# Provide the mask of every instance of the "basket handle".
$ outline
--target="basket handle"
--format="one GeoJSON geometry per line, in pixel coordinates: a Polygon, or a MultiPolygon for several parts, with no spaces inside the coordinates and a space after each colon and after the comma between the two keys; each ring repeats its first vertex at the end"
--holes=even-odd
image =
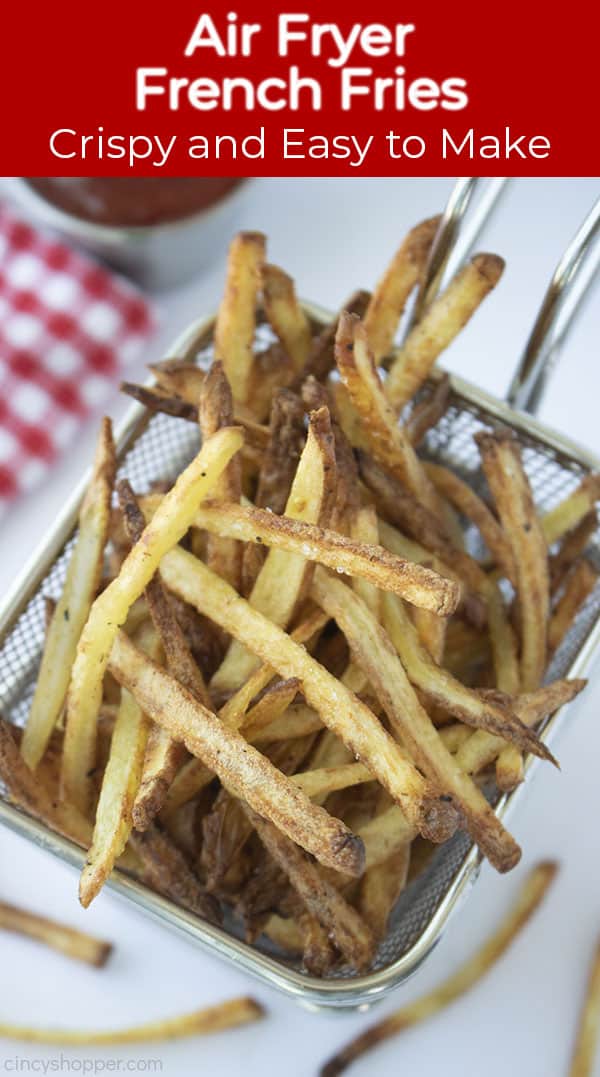
{"type": "Polygon", "coordinates": [[[561,258],[554,272],[519,364],[508,391],[507,400],[512,407],[535,414],[558,362],[560,351],[572,322],[600,268],[600,199],[598,199],[586,217],[561,258]]]}

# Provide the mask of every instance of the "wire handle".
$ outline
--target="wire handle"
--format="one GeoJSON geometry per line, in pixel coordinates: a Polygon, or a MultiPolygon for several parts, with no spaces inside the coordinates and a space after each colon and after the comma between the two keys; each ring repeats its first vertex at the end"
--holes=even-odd
{"type": "Polygon", "coordinates": [[[495,210],[508,182],[508,178],[483,179],[479,177],[459,178],[452,190],[441,218],[440,224],[431,248],[422,283],[419,288],[410,321],[409,329],[418,322],[439,291],[444,277],[452,275],[467,258],[474,246],[481,231],[495,210]],[[480,198],[474,202],[474,196],[478,190],[483,192],[480,198]]]}
{"type": "Polygon", "coordinates": [[[509,389],[507,399],[510,406],[535,414],[558,362],[560,351],[572,322],[600,268],[600,199],[598,199],[561,257],[549,285],[520,362],[509,389]]]}

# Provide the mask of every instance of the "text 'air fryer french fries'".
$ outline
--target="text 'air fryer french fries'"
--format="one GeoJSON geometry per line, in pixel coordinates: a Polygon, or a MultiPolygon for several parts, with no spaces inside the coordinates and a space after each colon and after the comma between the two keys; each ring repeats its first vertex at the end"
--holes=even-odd
{"type": "Polygon", "coordinates": [[[482,793],[495,775],[497,790],[513,789],[524,778],[524,753],[555,761],[535,727],[583,688],[583,682],[562,680],[540,687],[549,661],[597,580],[586,546],[595,529],[600,477],[589,475],[561,504],[539,517],[518,443],[497,429],[480,434],[477,486],[427,457],[428,433],[445,415],[453,392],[447,376],[424,385],[433,364],[498,280],[504,263],[494,255],[477,254],[423,312],[396,353],[392,342],[404,308],[422,277],[438,222],[431,219],[411,230],[373,294],[360,292],[322,329],[299,303],[293,283],[280,268],[267,264],[264,236],[244,232],[230,246],[225,295],[200,366],[189,356],[155,363],[156,387],[123,387],[150,409],[198,426],[203,446],[172,485],[163,481],[137,491],[121,478],[112,501],[114,466],[109,427],[105,423],[64,591],[51,618],[34,705],[23,737],[0,719],[0,776],[17,806],[89,850],[79,892],[87,906],[116,863],[187,912],[218,923],[228,909],[253,943],[263,933],[319,977],[344,964],[367,970],[403,890],[428,861],[433,847],[463,828],[501,872],[515,866],[521,851],[482,793]],[[477,558],[469,541],[476,530],[486,553],[477,558]],[[66,668],[56,676],[57,654],[66,668]]]}

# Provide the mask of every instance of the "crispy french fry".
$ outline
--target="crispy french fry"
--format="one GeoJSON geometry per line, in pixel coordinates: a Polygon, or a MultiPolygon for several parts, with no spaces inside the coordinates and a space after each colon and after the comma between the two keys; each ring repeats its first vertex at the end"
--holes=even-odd
{"type": "MultiPolygon", "coordinates": [[[[147,585],[145,595],[151,617],[164,649],[168,669],[204,706],[210,706],[210,699],[201,671],[192,656],[170,600],[163,587],[158,573],[147,585]]],[[[149,734],[143,768],[133,807],[133,822],[137,830],[145,829],[161,808],[170,784],[182,761],[183,750],[181,744],[169,737],[162,728],[153,726],[149,734]]],[[[144,529],[145,520],[129,483],[125,479],[118,484],[119,498],[128,537],[132,545],[141,540],[144,529]]]]}
{"type": "Polygon", "coordinates": [[[222,918],[218,904],[212,896],[208,894],[182,852],[156,824],[152,823],[144,832],[133,831],[130,837],[130,844],[141,864],[140,876],[146,884],[176,904],[212,922],[220,922],[222,918]]]}
{"type": "Polygon", "coordinates": [[[336,766],[308,770],[295,774],[292,779],[295,785],[302,789],[305,794],[312,799],[322,797],[334,791],[351,787],[374,780],[373,776],[363,764],[357,763],[349,763],[336,766]]]}
{"type": "Polygon", "coordinates": [[[551,654],[558,648],[568,632],[579,611],[595,587],[598,581],[598,572],[587,559],[581,558],[573,567],[565,582],[564,590],[553,611],[548,629],[548,649],[551,654]]]}
{"type": "Polygon", "coordinates": [[[442,840],[454,826],[454,813],[436,797],[431,795],[427,785],[367,708],[293,640],[232,591],[230,587],[184,551],[178,548],[163,559],[161,569],[164,580],[171,589],[204,612],[252,649],[261,658],[273,666],[283,678],[297,677],[301,680],[306,701],[319,713],[323,720],[369,768],[394,798],[404,805],[432,840],[442,840]]]}
{"type": "Polygon", "coordinates": [[[432,463],[425,463],[425,469],[436,488],[465,516],[476,525],[489,551],[500,569],[511,582],[516,583],[516,572],[514,554],[505,534],[491,511],[482,499],[461,479],[446,467],[432,463]]]}
{"type": "MultiPolygon", "coordinates": [[[[561,706],[572,700],[585,686],[585,680],[558,680],[531,693],[526,693],[510,701],[511,705],[520,719],[528,726],[534,726],[553,713],[561,706]]],[[[466,773],[477,773],[493,762],[506,747],[506,742],[500,737],[493,737],[484,730],[477,730],[458,748],[456,756],[457,762],[466,773]]]]}
{"type": "Polygon", "coordinates": [[[114,642],[109,664],[110,671],[120,683],[130,690],[145,713],[165,727],[172,736],[181,740],[192,754],[197,756],[251,805],[282,828],[285,833],[330,866],[345,864],[349,874],[360,873],[362,866],[362,848],[344,825],[310,802],[299,790],[236,732],[226,727],[167,674],[152,663],[120,631],[114,642]]]}
{"type": "Polygon", "coordinates": [[[38,941],[55,950],[71,958],[99,968],[105,965],[112,951],[112,944],[101,940],[63,924],[7,903],[0,901],[0,929],[18,933],[38,941]]]}
{"type": "Polygon", "coordinates": [[[450,399],[451,389],[449,376],[445,372],[428,391],[423,390],[423,396],[414,405],[405,423],[406,432],[415,448],[423,441],[428,431],[437,425],[448,409],[450,399]]]}
{"type": "Polygon", "coordinates": [[[308,318],[297,299],[293,280],[282,270],[275,265],[265,264],[262,269],[263,297],[265,311],[268,320],[284,349],[291,359],[298,374],[304,370],[310,356],[312,344],[312,333],[308,318]]]}
{"type": "Polygon", "coordinates": [[[332,944],[327,932],[316,917],[310,913],[305,912],[298,917],[298,924],[302,933],[303,941],[302,959],[304,968],[314,976],[323,978],[335,964],[337,959],[337,952],[332,944]]]}
{"type": "Polygon", "coordinates": [[[600,1024],[600,945],[597,945],[593,956],[586,989],[586,993],[583,1003],[569,1070],[569,1077],[591,1077],[595,1058],[600,1024]]]}
{"type": "Polygon", "coordinates": [[[34,1043],[73,1046],[110,1046],[122,1044],[165,1041],[183,1037],[215,1033],[259,1019],[265,1014],[263,1008],[251,998],[238,998],[177,1017],[153,1021],[140,1026],[117,1030],[87,1031],[60,1029],[44,1029],[0,1022],[0,1037],[34,1043]]]}
{"type": "Polygon", "coordinates": [[[64,586],[46,635],[45,645],[33,700],[21,744],[21,751],[28,766],[35,771],[65,703],[71,670],[80,636],[99,585],[110,520],[110,502],[116,466],[115,451],[110,420],[105,418],[101,425],[91,480],[79,512],[79,529],[70,559],[64,586]]]}
{"type": "Polygon", "coordinates": [[[379,941],[385,937],[390,916],[399,897],[406,885],[410,863],[410,844],[406,844],[384,862],[369,869],[361,880],[358,902],[358,908],[364,919],[369,925],[375,937],[379,941]]]}
{"type": "MultiPolygon", "coordinates": [[[[286,518],[314,525],[327,522],[332,505],[335,488],[335,462],[329,414],[326,408],[311,414],[307,439],[286,506],[286,518]]],[[[279,548],[271,548],[249,597],[250,604],[279,627],[286,627],[309,586],[313,566],[302,552],[292,553],[279,548]]],[[[212,682],[216,692],[234,692],[258,665],[257,657],[234,638],[221,665],[212,682]]]]}
{"type": "Polygon", "coordinates": [[[466,724],[485,729],[516,743],[539,757],[555,762],[550,752],[540,741],[509,709],[500,706],[493,700],[485,699],[453,678],[446,670],[437,666],[421,645],[415,629],[401,601],[394,596],[384,595],[384,623],[389,636],[398,652],[410,680],[430,698],[450,708],[453,716],[458,717],[466,724]]]}
{"type": "MultiPolygon", "coordinates": [[[[512,837],[506,832],[479,790],[457,765],[447,750],[413,690],[391,641],[363,602],[345,585],[319,569],[315,574],[312,590],[313,597],[335,619],[347,638],[354,657],[366,673],[388,717],[394,734],[407,747],[418,766],[446,797],[456,804],[469,832],[496,868],[501,871],[510,870],[520,859],[520,849],[512,837]]],[[[395,640],[399,634],[400,618],[393,623],[395,640]]],[[[387,621],[386,600],[384,596],[384,621],[387,621]]]]}
{"type": "MultiPolygon", "coordinates": [[[[199,422],[203,440],[210,438],[220,429],[232,426],[234,422],[232,392],[221,362],[214,361],[206,375],[199,402],[199,422]]],[[[241,587],[242,547],[237,540],[208,534],[207,540],[206,558],[210,568],[226,579],[237,589],[241,587]]],[[[241,472],[239,456],[234,456],[217,479],[213,489],[213,495],[226,501],[239,502],[241,495],[241,472]]]]}
{"type": "Polygon", "coordinates": [[[418,224],[408,233],[377,286],[369,303],[364,319],[370,347],[374,354],[376,361],[380,361],[392,348],[396,331],[407,301],[413,289],[422,277],[432,243],[440,223],[440,217],[433,217],[418,224]]]}
{"type": "Polygon", "coordinates": [[[246,738],[252,742],[261,731],[268,727],[278,719],[286,712],[301,688],[301,683],[296,677],[286,680],[280,680],[273,683],[256,704],[247,711],[242,726],[246,738]]]}
{"type": "Polygon", "coordinates": [[[541,526],[547,545],[551,546],[580,523],[588,513],[594,510],[596,503],[600,498],[600,474],[587,474],[577,488],[554,508],[541,517],[541,526]]]}
{"type": "Polygon", "coordinates": [[[482,434],[477,436],[484,472],[493,495],[505,533],[511,545],[515,562],[517,592],[519,604],[521,639],[520,685],[522,690],[531,691],[540,685],[545,670],[547,651],[547,630],[549,615],[549,582],[547,545],[534,505],[530,485],[524,470],[518,445],[512,437],[501,434],[482,434]]]}
{"type": "Polygon", "coordinates": [[[598,513],[594,510],[583,517],[579,524],[565,535],[558,550],[550,558],[550,573],[551,591],[553,595],[559,591],[571,567],[585,551],[591,538],[598,527],[598,513]]]}
{"type": "Polygon", "coordinates": [[[398,423],[396,415],[386,396],[368,345],[366,327],[355,317],[345,314],[340,317],[335,347],[336,361],[340,375],[361,422],[361,429],[365,434],[375,458],[408,488],[410,492],[435,514],[441,515],[441,506],[433,485],[427,476],[407,434],[398,423]]]}
{"type": "MultiPolygon", "coordinates": [[[[334,346],[339,317],[339,313],[313,340],[311,352],[308,362],[292,387],[297,389],[305,378],[312,377],[324,382],[335,365],[334,346]]],[[[370,298],[370,293],[360,290],[351,295],[341,309],[340,313],[344,311],[362,317],[366,311],[370,298]]]]}
{"type": "Polygon", "coordinates": [[[190,465],[182,472],[170,492],[165,496],[142,537],[124,561],[119,575],[95,601],[79,640],[68,696],[62,775],[63,798],[70,801],[84,814],[89,810],[91,791],[90,774],[94,765],[97,714],[101,703],[102,679],[109,658],[111,646],[120,625],[125,621],[129,609],[140,596],[154,574],[164,553],[181,539],[189,527],[199,504],[242,444],[242,436],[237,428],[226,428],[217,433],[205,443],[190,465]]]}
{"type": "Polygon", "coordinates": [[[386,388],[391,403],[399,411],[405,406],[425,380],[437,358],[465,325],[485,297],[497,283],[504,268],[504,260],[493,254],[478,254],[463,268],[459,271],[442,294],[436,298],[398,351],[390,368],[386,388]]]}
{"type": "Polygon", "coordinates": [[[269,823],[245,806],[247,812],[261,840],[269,853],[288,877],[310,913],[314,915],[328,932],[337,947],[350,964],[360,970],[366,969],[372,961],[374,952],[374,940],[368,927],[353,907],[347,903],[340,893],[321,875],[318,868],[300,848],[269,823]]]}
{"type": "Polygon", "coordinates": [[[265,238],[262,234],[247,232],[235,236],[230,246],[224,296],[219,309],[214,334],[215,358],[222,360],[235,402],[245,403],[248,397],[250,377],[253,361],[253,348],[256,325],[256,306],[265,254],[265,238]]]}
{"type": "Polygon", "coordinates": [[[554,862],[542,862],[528,875],[515,903],[497,929],[475,955],[433,992],[391,1015],[359,1036],[333,1057],[320,1071],[320,1077],[336,1077],[367,1051],[407,1028],[434,1015],[473,987],[506,951],[541,903],[558,870],[554,862]]]}

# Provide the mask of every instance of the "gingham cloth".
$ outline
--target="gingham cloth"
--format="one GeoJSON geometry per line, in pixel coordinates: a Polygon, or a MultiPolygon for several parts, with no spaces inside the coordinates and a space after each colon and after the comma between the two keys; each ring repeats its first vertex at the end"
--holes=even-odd
{"type": "Polygon", "coordinates": [[[122,367],[136,357],[155,329],[155,316],[151,306],[133,286],[56,238],[40,232],[0,203],[0,517],[15,496],[34,487],[72,440],[89,413],[97,410],[113,389],[122,367]]]}

